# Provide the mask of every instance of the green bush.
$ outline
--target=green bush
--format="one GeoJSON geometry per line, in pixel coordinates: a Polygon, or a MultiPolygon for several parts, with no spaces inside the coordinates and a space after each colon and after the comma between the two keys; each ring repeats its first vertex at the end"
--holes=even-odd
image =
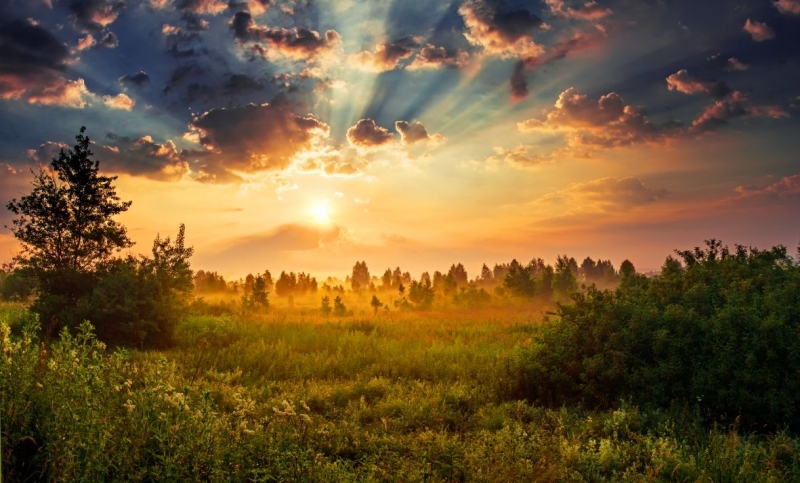
{"type": "Polygon", "coordinates": [[[800,429],[800,267],[787,255],[784,246],[765,251],[737,247],[733,253],[713,239],[705,249],[678,252],[686,266],[669,257],[660,276],[650,280],[631,273],[615,293],[591,288],[573,296],[574,305],[559,305],[556,319],[546,321],[529,348],[519,350],[523,368],[523,391],[529,399],[551,406],[580,403],[595,408],[610,408],[621,399],[664,408],[676,405],[694,408],[706,421],[729,424],[739,420],[744,427],[761,430],[800,429]]]}

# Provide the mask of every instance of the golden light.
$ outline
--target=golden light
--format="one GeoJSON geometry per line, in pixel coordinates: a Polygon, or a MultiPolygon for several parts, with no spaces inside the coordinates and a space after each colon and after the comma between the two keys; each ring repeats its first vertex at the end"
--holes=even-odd
{"type": "Polygon", "coordinates": [[[331,209],[327,202],[323,201],[324,202],[318,202],[314,204],[311,211],[316,222],[322,224],[329,224],[331,221],[330,217],[331,213],[331,209]]]}

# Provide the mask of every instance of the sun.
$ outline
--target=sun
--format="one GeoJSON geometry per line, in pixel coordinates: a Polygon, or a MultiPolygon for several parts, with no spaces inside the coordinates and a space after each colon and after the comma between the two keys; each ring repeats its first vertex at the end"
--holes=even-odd
{"type": "Polygon", "coordinates": [[[329,224],[331,221],[330,214],[331,216],[331,211],[330,207],[327,202],[318,202],[313,205],[311,210],[315,221],[321,224],[329,224]]]}

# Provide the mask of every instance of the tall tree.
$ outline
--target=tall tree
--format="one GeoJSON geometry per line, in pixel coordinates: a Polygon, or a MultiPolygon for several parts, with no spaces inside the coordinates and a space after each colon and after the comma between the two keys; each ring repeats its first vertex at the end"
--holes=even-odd
{"type": "Polygon", "coordinates": [[[81,272],[89,271],[98,263],[106,260],[115,252],[132,246],[124,226],[115,221],[113,217],[128,210],[131,204],[120,200],[112,183],[118,178],[99,175],[99,161],[91,160],[90,140],[83,126],[76,138],[77,144],[66,152],[62,149],[58,157],[53,159],[49,171],[42,168],[34,176],[32,192],[18,200],[14,199],[7,203],[7,208],[17,217],[12,223],[11,231],[22,244],[22,254],[17,258],[21,265],[33,269],[38,277],[57,271],[67,270],[81,272]]]}
{"type": "Polygon", "coordinates": [[[39,295],[32,308],[46,323],[69,324],[76,321],[66,311],[74,310],[77,301],[91,291],[97,266],[109,260],[114,253],[134,245],[127,236],[126,228],[112,218],[128,210],[132,203],[119,200],[113,183],[117,178],[100,175],[99,161],[91,159],[90,140],[82,126],[73,149],[61,150],[58,157],[53,159],[49,171],[42,167],[34,176],[32,193],[6,203],[7,208],[17,217],[8,228],[21,243],[21,253],[15,260],[37,282],[39,295]]]}

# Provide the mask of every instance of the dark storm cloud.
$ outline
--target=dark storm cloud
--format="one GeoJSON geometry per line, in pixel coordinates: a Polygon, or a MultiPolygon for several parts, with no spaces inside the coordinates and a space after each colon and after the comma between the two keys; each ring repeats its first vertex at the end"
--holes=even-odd
{"type": "Polygon", "coordinates": [[[249,172],[283,169],[289,165],[295,155],[300,151],[311,147],[315,140],[326,138],[329,134],[329,126],[312,116],[299,116],[278,104],[251,104],[246,106],[224,109],[213,109],[193,119],[189,126],[199,137],[199,142],[214,153],[208,160],[211,169],[215,168],[219,171],[235,170],[249,172]]]}
{"type": "Polygon", "coordinates": [[[102,31],[115,21],[126,5],[125,1],[117,0],[72,0],[67,4],[70,15],[70,19],[73,23],[89,32],[98,33],[102,31]]]}
{"type": "Polygon", "coordinates": [[[41,26],[22,20],[2,20],[0,24],[0,71],[4,78],[8,76],[17,76],[23,79],[33,80],[42,77],[48,77],[60,74],[65,68],[69,53],[67,46],[53,35],[50,31],[41,26]]]}
{"type": "Polygon", "coordinates": [[[120,77],[118,80],[118,82],[124,85],[131,85],[141,87],[150,83],[151,79],[149,75],[143,71],[139,71],[141,72],[120,77]]]}
{"type": "Polygon", "coordinates": [[[464,34],[473,45],[482,47],[487,54],[506,56],[531,57],[538,56],[540,48],[530,37],[531,33],[542,25],[541,19],[527,10],[521,9],[505,9],[501,3],[489,0],[469,0],[459,8],[459,12],[462,16],[467,30],[464,34]]]}
{"type": "Polygon", "coordinates": [[[76,108],[84,108],[86,99],[90,94],[82,79],[72,81],[62,77],[69,60],[69,52],[67,46],[59,40],[48,30],[29,21],[18,20],[0,21],[0,99],[23,99],[32,104],[53,105],[61,105],[76,108]]]}
{"type": "Polygon", "coordinates": [[[240,11],[235,13],[229,25],[237,41],[243,45],[249,45],[253,50],[255,54],[266,57],[271,50],[288,57],[300,59],[308,59],[339,44],[341,40],[339,34],[333,30],[328,30],[323,37],[316,31],[305,28],[271,28],[257,25],[249,12],[240,11]]]}

